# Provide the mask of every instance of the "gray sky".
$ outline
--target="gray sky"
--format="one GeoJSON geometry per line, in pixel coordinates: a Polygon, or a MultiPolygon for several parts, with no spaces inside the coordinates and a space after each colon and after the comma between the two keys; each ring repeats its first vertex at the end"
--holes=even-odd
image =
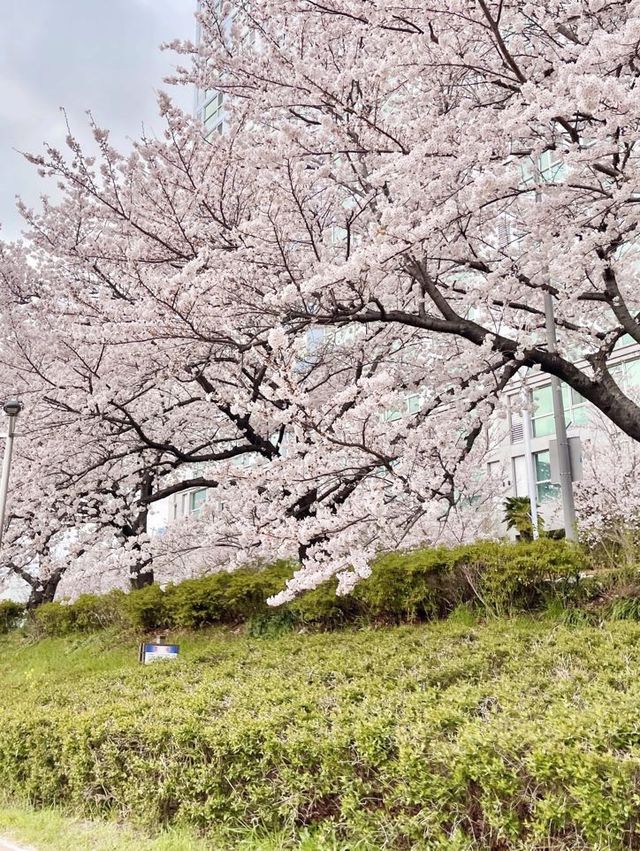
{"type": "Polygon", "coordinates": [[[29,205],[37,205],[39,194],[52,191],[15,149],[39,153],[45,140],[57,147],[63,147],[66,130],[60,108],[65,106],[75,136],[87,139],[85,110],[91,109],[99,126],[112,130],[112,141],[120,149],[127,146],[127,139],[139,136],[143,122],[147,131],[162,127],[157,115],[155,91],[167,89],[185,109],[191,110],[194,94],[184,87],[170,89],[161,81],[183,58],[158,48],[163,41],[178,37],[193,38],[195,0],[0,0],[0,221],[2,238],[16,238],[22,224],[15,208],[15,195],[20,195],[29,205]]]}

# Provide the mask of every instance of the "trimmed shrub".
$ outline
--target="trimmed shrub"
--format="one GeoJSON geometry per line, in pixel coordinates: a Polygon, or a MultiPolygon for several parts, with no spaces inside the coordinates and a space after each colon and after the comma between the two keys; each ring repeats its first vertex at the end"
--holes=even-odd
{"type": "Polygon", "coordinates": [[[79,596],[72,604],[61,602],[53,602],[43,604],[31,612],[30,617],[37,634],[49,636],[63,636],[73,633],[87,633],[113,626],[128,627],[131,623],[126,613],[127,596],[123,591],[116,590],[104,595],[95,595],[87,594],[79,596]]]}
{"type": "Polygon", "coordinates": [[[477,601],[485,610],[487,614],[501,615],[534,610],[541,607],[548,597],[557,597],[566,601],[581,602],[583,598],[583,590],[580,583],[581,573],[585,568],[585,557],[577,546],[565,542],[542,538],[535,542],[497,545],[493,544],[477,544],[464,548],[456,559],[456,567],[462,574],[477,601]]]}
{"type": "Polygon", "coordinates": [[[4,634],[17,627],[23,622],[26,612],[26,608],[23,604],[15,602],[11,600],[0,601],[0,634],[4,634]]]}
{"type": "Polygon", "coordinates": [[[72,604],[51,603],[40,607],[34,616],[39,632],[48,635],[65,635],[74,631],[85,632],[107,626],[127,626],[146,631],[179,628],[196,629],[217,624],[253,623],[252,629],[267,631],[270,617],[280,624],[283,610],[289,623],[331,630],[347,624],[415,622],[445,617],[461,604],[472,604],[485,616],[531,611],[546,605],[550,597],[577,604],[583,600],[587,591],[579,576],[586,564],[580,548],[565,542],[545,539],[529,543],[505,543],[487,542],[450,548],[442,547],[381,555],[373,564],[371,576],[359,584],[351,595],[337,597],[335,579],[275,610],[265,601],[281,589],[294,570],[292,563],[280,562],[264,567],[246,568],[230,573],[223,572],[181,582],[163,590],[156,584],[125,594],[117,591],[103,597],[84,595],[72,604]]]}
{"type": "Polygon", "coordinates": [[[123,608],[132,626],[137,629],[148,630],[173,626],[172,618],[167,603],[167,596],[156,583],[126,594],[123,603],[123,608]]]}
{"type": "Polygon", "coordinates": [[[105,595],[95,595],[85,594],[77,598],[72,605],[67,607],[71,610],[73,632],[90,632],[112,626],[124,626],[129,624],[123,610],[123,603],[127,596],[123,591],[115,590],[105,595]]]}
{"type": "Polygon", "coordinates": [[[64,636],[68,634],[72,631],[73,614],[71,610],[71,606],[56,602],[49,602],[41,605],[30,613],[30,621],[35,628],[36,634],[53,637],[54,636],[64,636]]]}
{"type": "Polygon", "coordinates": [[[330,580],[319,587],[302,595],[280,609],[291,611],[301,624],[327,629],[334,629],[355,621],[364,616],[364,610],[355,595],[336,596],[337,580],[330,580]]]}
{"type": "Polygon", "coordinates": [[[184,581],[177,585],[168,587],[165,593],[165,603],[171,625],[186,628],[195,628],[217,624],[238,624],[258,615],[267,616],[272,609],[266,603],[267,598],[279,591],[292,573],[292,566],[285,562],[279,562],[264,568],[241,569],[232,573],[222,572],[199,578],[184,581]]]}
{"type": "Polygon", "coordinates": [[[395,622],[431,619],[446,616],[461,604],[472,603],[487,616],[536,610],[544,605],[550,596],[577,601],[584,597],[580,576],[586,565],[584,555],[578,547],[563,542],[541,539],[531,543],[507,543],[485,542],[452,548],[444,547],[383,555],[375,562],[371,577],[357,586],[354,595],[369,616],[395,622]]]}

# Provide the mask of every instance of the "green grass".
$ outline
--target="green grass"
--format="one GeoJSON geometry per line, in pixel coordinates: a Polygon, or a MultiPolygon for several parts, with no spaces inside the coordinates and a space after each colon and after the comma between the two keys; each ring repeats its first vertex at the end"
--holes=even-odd
{"type": "Polygon", "coordinates": [[[137,640],[106,632],[75,639],[50,639],[36,643],[14,634],[2,639],[0,659],[0,786],[13,804],[0,811],[0,831],[41,848],[217,849],[332,851],[390,849],[624,849],[640,845],[640,623],[615,621],[600,627],[529,618],[474,623],[472,612],[459,610],[451,620],[428,625],[254,638],[223,630],[175,635],[182,647],[182,660],[143,668],[137,664],[137,640]]]}
{"type": "Polygon", "coordinates": [[[0,835],[15,842],[30,846],[40,851],[114,851],[210,851],[215,851],[215,846],[184,831],[169,831],[155,838],[150,838],[141,833],[116,824],[73,818],[53,809],[36,810],[30,806],[0,805],[0,835]]]}
{"type": "MultiPolygon", "coordinates": [[[[20,806],[0,803],[0,837],[38,851],[218,851],[222,846],[219,839],[195,835],[190,831],[175,829],[166,830],[153,837],[120,824],[69,816],[52,808],[38,809],[24,804],[20,806]]],[[[346,844],[322,837],[313,831],[304,831],[293,841],[286,833],[263,836],[259,830],[243,829],[229,847],[228,840],[223,840],[224,845],[238,851],[308,851],[363,851],[370,845],[350,842],[346,844]]]]}

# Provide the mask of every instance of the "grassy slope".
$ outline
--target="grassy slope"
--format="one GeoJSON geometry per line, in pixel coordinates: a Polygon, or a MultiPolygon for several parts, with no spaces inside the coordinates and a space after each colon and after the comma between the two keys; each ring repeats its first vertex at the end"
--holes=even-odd
{"type": "MultiPolygon", "coordinates": [[[[99,829],[73,824],[70,838],[56,846],[55,834],[66,825],[55,812],[39,816],[24,809],[0,811],[0,832],[9,827],[16,838],[31,842],[46,828],[53,836],[42,848],[150,849],[233,848],[377,848],[388,847],[489,848],[502,837],[510,844],[495,847],[541,848],[544,836],[556,836],[555,848],[629,848],[628,832],[640,810],[640,624],[614,623],[603,629],[564,626],[521,618],[477,627],[449,622],[425,626],[310,635],[290,635],[270,640],[249,639],[221,631],[180,636],[184,658],[174,667],[139,668],[135,643],[107,634],[29,644],[15,636],[3,641],[0,659],[0,713],[35,718],[68,717],[70,724],[87,722],[106,731],[108,741],[134,761],[141,749],[140,736],[148,729],[172,732],[171,744],[152,765],[150,782],[159,788],[177,777],[194,807],[201,798],[193,791],[199,782],[214,790],[205,819],[211,846],[179,833],[152,843],[110,825],[99,829]],[[347,844],[317,837],[329,817],[347,831],[347,844]],[[279,838],[268,842],[256,838],[277,807],[279,838]],[[210,756],[205,777],[198,770],[202,739],[219,752],[220,765],[210,756]],[[225,782],[237,784],[233,795],[220,799],[225,782]],[[226,818],[224,842],[217,830],[226,818]],[[92,844],[83,846],[89,828],[92,844]],[[317,839],[302,840],[312,830],[317,839]],[[432,837],[422,847],[419,836],[432,837]]],[[[157,815],[139,804],[132,815],[157,825],[157,815]]],[[[133,771],[135,784],[145,784],[146,766],[133,771]]],[[[32,791],[39,787],[38,765],[28,779],[32,791]]],[[[188,826],[195,809],[187,809],[176,817],[188,826]]],[[[83,806],[82,795],[62,803],[77,809],[83,806]]],[[[100,813],[100,805],[88,802],[85,813],[100,813]]],[[[113,812],[123,814],[127,803],[119,798],[113,812]]]]}
{"type": "Polygon", "coordinates": [[[13,806],[8,803],[0,807],[0,836],[38,851],[112,851],[206,851],[215,851],[215,846],[201,840],[185,831],[169,831],[155,838],[150,838],[141,833],[119,825],[70,817],[52,809],[39,810],[26,806],[13,806]]]}
{"type": "MultiPolygon", "coordinates": [[[[142,669],[137,660],[138,640],[108,631],[92,635],[62,639],[45,639],[35,642],[19,635],[3,636],[0,642],[0,690],[13,694],[38,691],[38,684],[46,681],[51,688],[73,688],[78,681],[91,682],[94,678],[131,672],[135,675],[142,669]]],[[[159,832],[135,830],[121,823],[73,816],[59,809],[33,807],[28,803],[3,799],[0,792],[0,836],[29,846],[37,851],[168,851],[220,851],[220,843],[214,838],[208,839],[187,829],[164,829],[159,832]]],[[[228,631],[213,630],[197,633],[184,633],[174,636],[180,642],[182,655],[198,666],[205,664],[212,649],[245,643],[228,631]]],[[[289,845],[286,837],[277,834],[266,837],[257,831],[247,830],[233,843],[238,851],[276,851],[289,845]]],[[[313,839],[305,842],[303,838],[299,845],[301,851],[315,851],[317,845],[313,839]]]]}
{"type": "MultiPolygon", "coordinates": [[[[99,633],[93,636],[65,639],[46,639],[36,642],[23,639],[16,634],[3,638],[0,662],[0,688],[14,694],[23,690],[37,690],[39,682],[63,686],[102,675],[137,669],[136,642],[111,633],[99,633]]],[[[202,851],[214,847],[187,831],[170,831],[153,838],[118,824],[68,816],[53,808],[37,809],[26,804],[17,805],[8,800],[0,801],[0,835],[42,851],[131,851],[202,851]]]]}

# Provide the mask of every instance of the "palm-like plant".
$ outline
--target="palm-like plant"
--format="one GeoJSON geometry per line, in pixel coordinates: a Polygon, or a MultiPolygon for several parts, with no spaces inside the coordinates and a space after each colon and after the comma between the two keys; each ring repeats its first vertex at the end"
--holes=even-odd
{"type": "MultiPolygon", "coordinates": [[[[506,497],[504,504],[504,519],[508,530],[515,529],[520,540],[527,541],[533,540],[533,525],[531,513],[531,505],[529,497],[515,497],[506,497]]],[[[537,526],[539,535],[542,535],[544,526],[543,520],[538,516],[537,526]]]]}

